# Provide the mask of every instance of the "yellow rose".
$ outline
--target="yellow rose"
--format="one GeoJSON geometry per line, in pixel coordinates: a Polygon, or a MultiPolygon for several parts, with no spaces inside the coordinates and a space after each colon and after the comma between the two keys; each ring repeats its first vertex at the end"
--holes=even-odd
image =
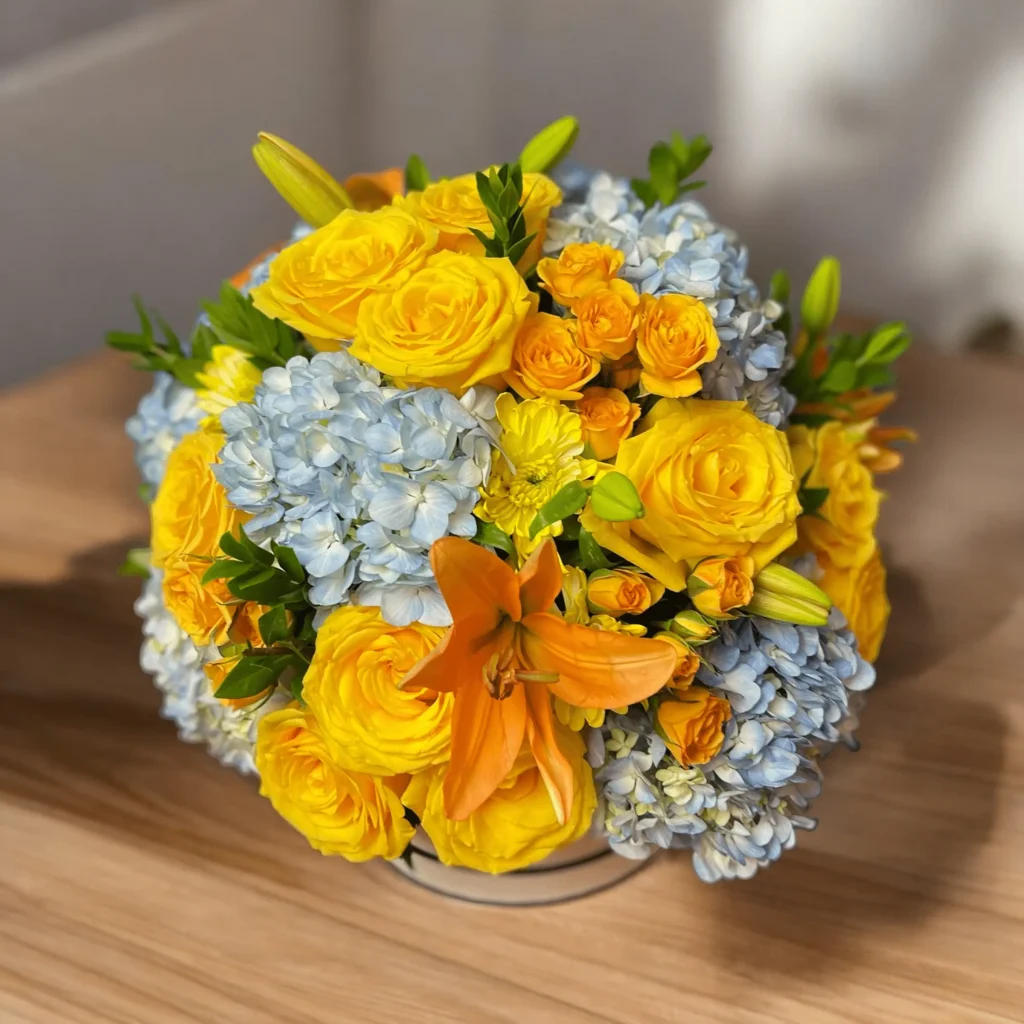
{"type": "Polygon", "coordinates": [[[533,303],[526,283],[507,259],[492,259],[444,251],[435,254],[397,290],[372,296],[361,305],[352,354],[392,377],[410,384],[427,384],[459,391],[505,372],[510,367],[515,338],[533,303]]]}
{"type": "Polygon", "coordinates": [[[640,415],[640,406],[630,402],[625,393],[618,389],[593,386],[585,389],[576,407],[582,425],[584,441],[589,444],[595,458],[602,460],[613,458],[617,452],[620,444],[631,433],[634,424],[640,415]]]}
{"type": "Polygon", "coordinates": [[[221,556],[220,537],[227,532],[236,534],[250,517],[229,505],[226,494],[212,472],[225,438],[216,421],[211,420],[196,432],[185,436],[169,456],[166,472],[151,508],[152,528],[152,564],[163,573],[162,586],[165,605],[182,629],[199,645],[225,642],[229,637],[253,640],[258,638],[257,618],[265,609],[253,603],[239,606],[222,579],[204,585],[201,581],[212,559],[221,556]]]}
{"type": "Polygon", "coordinates": [[[877,659],[884,638],[891,608],[886,591],[886,573],[880,550],[876,548],[868,560],[859,566],[842,568],[819,556],[824,575],[817,582],[844,615],[857,639],[859,651],[865,659],[872,662],[877,659]]]}
{"type": "Polygon", "coordinates": [[[334,220],[281,252],[270,265],[269,279],[251,291],[256,309],[303,332],[318,349],[337,349],[339,340],[352,338],[356,330],[358,309],[369,296],[398,289],[436,248],[437,230],[392,205],[370,212],[344,210],[334,220]]]}
{"type": "Polygon", "coordinates": [[[509,775],[492,796],[465,820],[451,821],[444,813],[442,788],[445,768],[430,769],[413,777],[403,799],[418,816],[442,863],[451,866],[461,866],[495,874],[520,869],[541,860],[559,848],[584,836],[589,828],[596,803],[596,794],[591,770],[584,757],[585,744],[577,733],[555,724],[558,745],[573,767],[574,792],[571,810],[565,824],[559,824],[541,774],[527,749],[519,755],[509,775]]]}
{"type": "MultiPolygon", "coordinates": [[[[484,255],[483,245],[472,232],[474,228],[489,236],[493,235],[493,227],[478,193],[475,174],[467,174],[434,182],[422,191],[413,191],[394,201],[438,230],[438,248],[480,256],[484,255]]],[[[562,193],[556,184],[543,174],[527,173],[523,175],[523,201],[527,235],[537,234],[519,262],[522,267],[533,266],[541,252],[550,210],[561,203],[562,193]]]]}
{"type": "Polygon", "coordinates": [[[581,388],[600,371],[599,363],[577,347],[574,322],[551,314],[535,312],[527,316],[517,334],[513,351],[511,368],[504,374],[506,382],[523,398],[545,397],[560,400],[573,400],[581,397],[581,388]]]}
{"type": "Polygon", "coordinates": [[[703,301],[691,296],[679,294],[667,294],[657,297],[644,295],[641,300],[641,312],[637,338],[637,353],[643,368],[641,381],[648,392],[659,395],[681,398],[696,394],[702,387],[699,367],[714,360],[719,350],[719,340],[712,316],[703,301]]]}
{"type": "Polygon", "coordinates": [[[749,604],[754,594],[753,576],[755,571],[753,558],[738,556],[727,558],[714,557],[701,560],[688,578],[688,591],[696,609],[707,617],[714,619],[732,619],[736,617],[732,612],[749,604]]]}
{"type": "Polygon", "coordinates": [[[590,577],[587,590],[588,605],[595,612],[614,616],[627,615],[639,615],[645,612],[664,595],[665,586],[643,573],[625,569],[596,570],[590,577]]]}
{"type": "Polygon", "coordinates": [[[828,488],[828,495],[815,516],[801,516],[799,523],[801,549],[823,554],[836,566],[847,568],[860,566],[872,556],[876,546],[874,528],[878,518],[881,495],[874,487],[872,474],[862,462],[858,451],[863,434],[857,429],[832,420],[816,430],[797,425],[788,430],[796,472],[807,488],[828,488]]]}
{"type": "Polygon", "coordinates": [[[702,686],[691,686],[677,699],[664,700],[658,707],[657,716],[658,725],[671,753],[681,765],[704,765],[719,753],[724,739],[723,725],[731,716],[731,708],[728,700],[716,696],[702,686]]]}
{"type": "Polygon", "coordinates": [[[589,354],[607,361],[619,360],[631,353],[635,347],[637,326],[639,321],[640,298],[632,285],[622,279],[615,279],[590,291],[572,304],[572,311],[577,319],[577,341],[581,348],[589,354]]]}
{"type": "Polygon", "coordinates": [[[633,482],[645,507],[644,518],[615,524],[598,518],[588,506],[581,515],[581,523],[599,543],[677,591],[684,589],[691,566],[705,556],[749,556],[759,570],[796,540],[796,518],[799,513],[798,484],[785,435],[757,419],[743,402],[722,402],[697,399],[682,401],[663,399],[641,423],[642,432],[621,443],[614,467],[633,482]]]}
{"type": "Polygon", "coordinates": [[[415,688],[407,690],[398,688],[405,674],[441,640],[444,630],[416,623],[403,628],[385,623],[377,608],[346,606],[333,611],[318,631],[315,652],[303,682],[303,699],[316,717],[334,762],[341,768],[383,775],[415,772],[448,759],[454,696],[415,688]]]}
{"type": "Polygon", "coordinates": [[[676,654],[676,666],[671,680],[666,687],[677,692],[682,692],[689,688],[693,681],[700,666],[700,659],[696,653],[684,640],[672,633],[666,631],[655,634],[654,638],[667,643],[672,647],[676,654]]]}
{"type": "Polygon", "coordinates": [[[594,242],[582,243],[571,243],[565,246],[557,258],[544,258],[537,265],[537,275],[545,288],[559,304],[569,307],[593,290],[607,285],[615,278],[625,259],[624,253],[610,246],[594,242]]]}
{"type": "Polygon", "coordinates": [[[406,819],[400,795],[408,780],[406,775],[387,778],[343,770],[332,761],[314,715],[294,704],[259,719],[254,759],[260,778],[260,794],[268,798],[276,811],[308,840],[313,848],[325,854],[340,855],[351,861],[365,861],[377,856],[392,860],[402,853],[415,831],[406,819]]]}
{"type": "Polygon", "coordinates": [[[615,388],[626,390],[632,387],[640,381],[642,373],[642,367],[635,351],[607,365],[612,384],[615,388]]]}
{"type": "Polygon", "coordinates": [[[242,402],[251,402],[262,379],[262,373],[250,360],[246,354],[232,346],[219,344],[212,347],[211,358],[195,376],[202,387],[196,391],[197,403],[202,410],[212,415],[218,415],[226,409],[242,402]]]}

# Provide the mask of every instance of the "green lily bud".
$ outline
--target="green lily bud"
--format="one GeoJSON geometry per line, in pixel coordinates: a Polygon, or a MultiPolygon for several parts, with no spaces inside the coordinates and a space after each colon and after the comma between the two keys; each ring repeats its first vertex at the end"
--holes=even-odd
{"type": "Polygon", "coordinates": [[[579,122],[575,117],[565,116],[551,123],[535,135],[524,147],[520,155],[519,162],[524,173],[539,172],[546,172],[564,159],[573,147],[579,132],[579,122]]]}
{"type": "Polygon", "coordinates": [[[754,596],[745,609],[747,613],[781,621],[802,625],[825,626],[833,604],[826,593],[813,583],[794,571],[777,563],[772,563],[754,577],[754,596]]]}
{"type": "Polygon", "coordinates": [[[645,516],[645,509],[635,486],[629,478],[621,473],[612,471],[603,475],[593,487],[590,497],[590,508],[596,516],[607,521],[621,522],[634,520],[645,516]]]}
{"type": "Polygon", "coordinates": [[[666,625],[667,629],[692,645],[699,645],[705,643],[714,638],[716,631],[716,627],[705,619],[699,612],[692,610],[688,610],[677,613],[666,625]]]}
{"type": "Polygon", "coordinates": [[[827,256],[820,261],[812,274],[804,293],[801,304],[802,329],[813,335],[821,335],[829,329],[837,314],[841,290],[841,273],[839,261],[835,257],[827,256]]]}
{"type": "Polygon", "coordinates": [[[282,139],[261,131],[253,148],[253,156],[260,169],[283,198],[301,218],[315,228],[322,227],[344,210],[352,207],[353,203],[345,190],[327,171],[301,150],[282,139]]]}

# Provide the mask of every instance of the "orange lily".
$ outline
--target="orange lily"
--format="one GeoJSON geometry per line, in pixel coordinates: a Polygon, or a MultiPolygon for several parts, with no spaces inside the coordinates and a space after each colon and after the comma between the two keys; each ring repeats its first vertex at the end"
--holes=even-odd
{"type": "Polygon", "coordinates": [[[391,204],[393,197],[404,193],[405,181],[405,172],[399,168],[391,168],[377,172],[353,174],[344,181],[343,186],[357,210],[371,211],[391,204]]]}
{"type": "Polygon", "coordinates": [[[436,541],[431,548],[431,565],[454,622],[441,643],[405,676],[402,685],[456,694],[452,723],[451,759],[444,782],[445,811],[452,820],[464,820],[495,791],[509,772],[524,740],[529,744],[560,822],[565,821],[573,802],[573,770],[555,741],[551,695],[577,707],[610,709],[648,698],[670,680],[675,668],[675,651],[663,641],[595,630],[567,622],[552,608],[562,583],[562,568],[552,540],[540,544],[517,574],[511,566],[483,548],[464,539],[449,537],[436,541]]]}

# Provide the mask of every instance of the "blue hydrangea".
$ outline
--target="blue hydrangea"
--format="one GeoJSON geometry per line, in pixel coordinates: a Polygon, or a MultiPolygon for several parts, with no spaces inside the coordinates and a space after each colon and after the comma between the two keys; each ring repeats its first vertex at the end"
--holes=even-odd
{"type": "Polygon", "coordinates": [[[623,715],[609,714],[601,729],[590,730],[587,753],[601,794],[596,823],[617,852],[636,858],[647,856],[653,847],[692,849],[696,872],[706,881],[751,875],[794,844],[794,828],[811,828],[815,823],[803,813],[820,790],[819,758],[838,742],[850,742],[857,715],[851,705],[874,681],[874,669],[857,653],[855,640],[836,609],[823,628],[799,626],[753,617],[722,623],[718,637],[701,650],[704,661],[696,680],[730,701],[732,716],[725,726],[723,746],[714,759],[696,768],[677,764],[656,732],[653,712],[636,705],[623,715]]]}
{"type": "MultiPolygon", "coordinates": [[[[774,426],[785,428],[796,401],[780,382],[790,367],[785,336],[771,325],[783,310],[773,301],[763,301],[748,271],[748,255],[733,231],[714,222],[701,204],[690,197],[664,208],[657,204],[646,212],[626,181],[598,173],[591,178],[583,199],[565,203],[551,214],[544,251],[556,255],[567,243],[595,241],[614,246],[625,254],[622,275],[642,294],[682,293],[702,299],[711,311],[722,347],[714,363],[702,369],[703,397],[730,401],[747,400],[756,416],[774,426]]],[[[582,176],[572,179],[578,192],[582,188],[582,176]]]]}
{"type": "Polygon", "coordinates": [[[196,429],[203,415],[197,404],[194,390],[181,384],[168,374],[160,372],[155,373],[151,390],[140,400],[136,413],[126,421],[125,431],[135,445],[134,456],[142,479],[151,490],[158,487],[164,475],[169,455],[182,437],[196,429]]]}
{"type": "Polygon", "coordinates": [[[216,472],[232,504],[254,515],[245,528],[254,539],[290,545],[311,577],[311,601],[324,611],[348,602],[379,606],[386,620],[399,626],[415,621],[444,626],[452,621],[429,568],[430,544],[446,535],[473,536],[476,526],[472,511],[490,471],[495,391],[481,387],[472,389],[460,400],[441,388],[404,389],[382,386],[380,373],[343,351],[292,358],[285,367],[268,368],[252,402],[227,409],[220,418],[227,437],[216,472]]]}

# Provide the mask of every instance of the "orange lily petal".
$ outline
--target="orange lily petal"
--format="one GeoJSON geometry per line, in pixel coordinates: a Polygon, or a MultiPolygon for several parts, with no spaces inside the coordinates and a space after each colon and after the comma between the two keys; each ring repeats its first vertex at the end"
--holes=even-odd
{"type": "Polygon", "coordinates": [[[545,684],[533,682],[525,684],[527,706],[529,714],[526,721],[526,737],[553,805],[559,824],[563,824],[572,808],[574,796],[574,775],[571,765],[558,745],[554,727],[550,692],[545,684]]]}
{"type": "Polygon", "coordinates": [[[403,690],[417,687],[440,692],[452,692],[482,678],[483,667],[494,650],[493,645],[481,644],[475,631],[460,624],[450,628],[439,644],[406,673],[400,685],[403,690]]]}
{"type": "Polygon", "coordinates": [[[571,624],[550,613],[533,613],[523,619],[521,641],[523,653],[531,668],[537,671],[557,673],[560,679],[548,687],[552,694],[577,707],[610,709],[642,700],[656,692],[671,679],[675,666],[675,653],[670,645],[661,641],[596,630],[577,624],[571,624]]]}
{"type": "Polygon", "coordinates": [[[500,700],[491,697],[482,680],[478,684],[462,687],[456,699],[452,720],[451,760],[443,784],[445,813],[451,820],[464,820],[484,803],[508,774],[522,745],[526,724],[526,700],[522,687],[516,686],[507,698],[500,700]]]}
{"type": "Polygon", "coordinates": [[[561,565],[554,542],[547,539],[533,551],[519,572],[519,583],[522,612],[524,616],[536,611],[541,612],[548,612],[561,590],[563,574],[561,565]]]}
{"type": "Polygon", "coordinates": [[[440,590],[446,601],[454,622],[473,621],[488,617],[496,627],[504,614],[517,622],[521,616],[518,579],[511,566],[486,549],[463,538],[446,537],[434,542],[431,548],[431,565],[440,590]]]}
{"type": "Polygon", "coordinates": [[[346,179],[343,186],[357,210],[371,211],[390,204],[394,196],[404,193],[405,174],[401,168],[391,168],[377,172],[353,174],[346,179]]]}

